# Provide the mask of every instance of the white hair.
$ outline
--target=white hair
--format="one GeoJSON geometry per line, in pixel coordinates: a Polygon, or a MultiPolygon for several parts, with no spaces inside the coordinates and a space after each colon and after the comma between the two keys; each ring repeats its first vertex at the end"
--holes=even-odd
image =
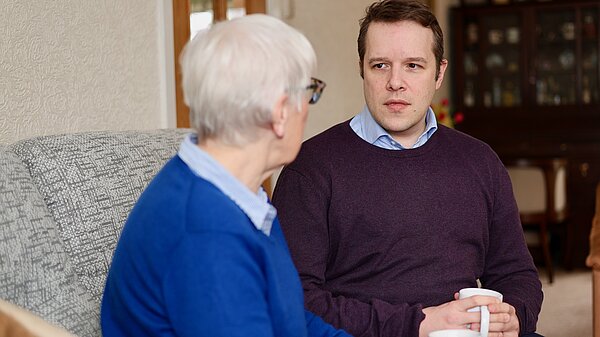
{"type": "Polygon", "coordinates": [[[254,139],[256,128],[267,124],[271,119],[271,110],[278,98],[285,93],[289,95],[290,103],[300,106],[306,94],[305,87],[310,84],[310,78],[316,69],[316,56],[311,44],[300,32],[274,17],[260,14],[253,14],[227,21],[216,23],[210,28],[197,34],[195,38],[187,43],[180,59],[182,72],[184,99],[190,110],[192,127],[198,132],[198,139],[215,138],[232,145],[239,145],[246,141],[254,139]]]}

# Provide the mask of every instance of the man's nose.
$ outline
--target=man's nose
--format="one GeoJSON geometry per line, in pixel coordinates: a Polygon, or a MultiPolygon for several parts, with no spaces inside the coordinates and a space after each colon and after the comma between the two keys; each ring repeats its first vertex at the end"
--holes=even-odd
{"type": "Polygon", "coordinates": [[[400,69],[395,68],[390,71],[388,80],[387,85],[387,89],[391,91],[405,90],[406,86],[400,69]]]}

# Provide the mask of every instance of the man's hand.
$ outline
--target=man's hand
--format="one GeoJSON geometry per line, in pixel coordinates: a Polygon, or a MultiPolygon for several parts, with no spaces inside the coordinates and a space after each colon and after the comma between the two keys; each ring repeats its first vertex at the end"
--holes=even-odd
{"type": "Polygon", "coordinates": [[[516,315],[516,311],[514,307],[507,303],[495,303],[488,306],[490,314],[490,320],[489,337],[518,337],[520,329],[519,321],[516,315]]]}
{"type": "MultiPolygon", "coordinates": [[[[479,306],[487,305],[490,312],[490,332],[489,337],[504,337],[508,336],[512,337],[518,335],[518,322],[514,308],[506,303],[499,303],[498,298],[487,296],[474,296],[463,299],[451,301],[437,306],[424,308],[422,312],[426,315],[420,326],[419,333],[419,337],[427,337],[429,333],[436,330],[451,329],[466,329],[468,325],[473,330],[479,329],[480,316],[480,312],[467,312],[468,309],[479,306]],[[507,331],[512,334],[503,334],[499,331],[507,331]],[[512,316],[509,314],[512,309],[512,316]]],[[[458,293],[456,293],[454,298],[458,298],[458,293]]]]}

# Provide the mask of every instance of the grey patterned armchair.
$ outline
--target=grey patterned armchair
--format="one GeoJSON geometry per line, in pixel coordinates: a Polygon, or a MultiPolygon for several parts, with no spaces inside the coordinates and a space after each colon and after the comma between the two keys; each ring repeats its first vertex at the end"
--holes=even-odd
{"type": "Polygon", "coordinates": [[[100,336],[99,319],[99,308],[106,275],[122,226],[131,208],[149,181],[168,159],[174,155],[185,133],[191,130],[170,129],[138,132],[93,132],[33,138],[5,146],[0,146],[0,298],[24,308],[50,322],[62,327],[78,336],[100,336]]]}

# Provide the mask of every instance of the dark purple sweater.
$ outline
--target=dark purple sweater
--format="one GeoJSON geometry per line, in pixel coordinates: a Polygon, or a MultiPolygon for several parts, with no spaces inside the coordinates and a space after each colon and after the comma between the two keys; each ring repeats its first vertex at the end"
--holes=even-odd
{"type": "Polygon", "coordinates": [[[440,126],[426,144],[416,149],[393,151],[370,145],[355,134],[346,121],[304,142],[297,160],[283,169],[274,192],[273,202],[277,209],[291,253],[302,280],[307,308],[332,324],[356,336],[418,336],[419,325],[424,318],[422,308],[437,305],[453,300],[453,294],[464,287],[475,287],[478,278],[483,286],[503,293],[505,301],[516,308],[522,333],[534,332],[543,297],[537,272],[526,246],[508,174],[498,157],[486,144],[455,130],[440,126]]]}

